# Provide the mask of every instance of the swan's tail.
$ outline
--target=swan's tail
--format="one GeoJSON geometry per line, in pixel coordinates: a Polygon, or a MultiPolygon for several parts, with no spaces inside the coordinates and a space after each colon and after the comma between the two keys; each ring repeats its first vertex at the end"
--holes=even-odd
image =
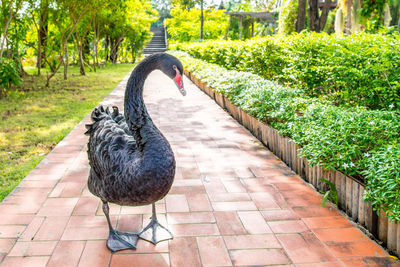
{"type": "Polygon", "coordinates": [[[91,118],[93,122],[92,124],[86,124],[85,126],[87,130],[84,135],[89,135],[94,131],[95,127],[98,123],[100,121],[106,118],[111,119],[118,123],[118,122],[124,118],[122,114],[119,113],[119,111],[118,107],[114,106],[112,107],[113,111],[111,112],[108,106],[106,109],[102,106],[98,106],[100,107],[94,109],[91,114],[91,118]]]}

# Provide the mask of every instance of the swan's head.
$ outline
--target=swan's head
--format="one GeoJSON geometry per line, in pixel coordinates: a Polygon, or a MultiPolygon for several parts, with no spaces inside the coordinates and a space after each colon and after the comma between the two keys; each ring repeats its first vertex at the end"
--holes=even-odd
{"type": "Polygon", "coordinates": [[[183,67],[181,62],[175,57],[171,55],[167,54],[165,54],[166,56],[162,62],[161,65],[161,71],[162,71],[175,82],[181,94],[184,96],[186,95],[186,90],[184,89],[183,82],[183,67]]]}

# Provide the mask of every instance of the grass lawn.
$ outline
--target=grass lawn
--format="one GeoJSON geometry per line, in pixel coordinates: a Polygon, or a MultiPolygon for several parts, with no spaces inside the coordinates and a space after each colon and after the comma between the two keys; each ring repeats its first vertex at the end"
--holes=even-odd
{"type": "MultiPolygon", "coordinates": [[[[64,138],[73,128],[78,123],[106,96],[112,91],[115,87],[127,74],[133,68],[133,64],[119,64],[108,66],[95,72],[87,72],[87,76],[79,76],[79,69],[74,67],[69,68],[69,78],[65,81],[63,77],[63,69],[52,79],[48,88],[45,87],[45,73],[41,76],[31,75],[24,78],[24,82],[17,91],[13,91],[9,96],[0,100],[0,201],[4,199],[33,168],[41,161],[44,156],[54,148],[56,144],[64,138]]],[[[35,69],[27,69],[28,73],[36,73],[35,69]]]]}

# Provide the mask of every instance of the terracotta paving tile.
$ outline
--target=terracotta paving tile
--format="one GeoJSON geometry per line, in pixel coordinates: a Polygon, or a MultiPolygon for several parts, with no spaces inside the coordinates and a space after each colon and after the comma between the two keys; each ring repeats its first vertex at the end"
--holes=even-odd
{"type": "Polygon", "coordinates": [[[210,196],[210,200],[214,202],[221,202],[238,201],[236,202],[243,201],[247,201],[251,200],[251,199],[248,193],[222,193],[220,194],[211,194],[210,196]]]}
{"type": "Polygon", "coordinates": [[[275,190],[275,188],[269,183],[267,179],[257,178],[255,179],[242,179],[246,188],[248,192],[274,192],[275,190]]]}
{"type": "Polygon", "coordinates": [[[5,257],[5,258],[1,264],[2,267],[10,267],[21,266],[37,267],[41,267],[46,266],[47,261],[48,263],[49,257],[47,256],[43,256],[39,257],[5,257]]]}
{"type": "Polygon", "coordinates": [[[232,202],[234,201],[230,202],[212,202],[212,206],[215,211],[240,211],[253,210],[257,210],[257,208],[254,203],[255,202],[249,201],[232,202]]]}
{"type": "Polygon", "coordinates": [[[199,254],[195,237],[185,237],[183,238],[175,238],[170,241],[170,254],[171,266],[175,267],[179,267],[183,266],[188,267],[196,267],[201,265],[199,254]]]}
{"type": "Polygon", "coordinates": [[[310,232],[299,234],[292,234],[278,235],[277,237],[280,242],[291,260],[296,264],[301,263],[309,263],[328,262],[335,261],[334,257],[314,235],[314,234],[310,232]]]}
{"type": "Polygon", "coordinates": [[[35,188],[39,188],[44,187],[53,188],[57,182],[57,180],[23,180],[18,186],[22,187],[35,188]]]}
{"type": "Polygon", "coordinates": [[[281,209],[283,210],[265,210],[261,211],[261,213],[267,221],[271,221],[288,220],[297,220],[301,217],[291,210],[281,209]]]}
{"type": "Polygon", "coordinates": [[[318,266],[325,267],[340,267],[343,265],[337,261],[333,262],[324,262],[312,263],[296,264],[296,267],[320,267],[318,266]]]}
{"type": "Polygon", "coordinates": [[[185,195],[181,194],[183,195],[167,195],[166,198],[166,206],[167,212],[189,212],[189,206],[185,195]]]}
{"type": "Polygon", "coordinates": [[[25,230],[20,237],[19,240],[28,241],[32,241],[35,236],[37,232],[43,223],[45,219],[45,217],[40,217],[36,216],[26,228],[25,230]]]}
{"type": "Polygon", "coordinates": [[[300,233],[306,231],[308,231],[308,227],[300,220],[291,220],[287,221],[272,221],[268,222],[268,224],[274,233],[300,233]]]}
{"type": "Polygon", "coordinates": [[[13,248],[8,255],[9,256],[25,256],[23,257],[30,256],[50,256],[52,253],[55,247],[56,247],[57,241],[35,241],[33,242],[17,242],[13,248]]]}
{"type": "Polygon", "coordinates": [[[187,199],[190,211],[194,212],[195,211],[212,211],[212,208],[209,199],[208,200],[207,194],[194,194],[190,195],[187,195],[186,198],[187,199]]]}
{"type": "Polygon", "coordinates": [[[227,250],[223,241],[222,237],[197,237],[197,241],[201,260],[203,266],[232,266],[232,264],[227,250]]]}
{"type": "Polygon", "coordinates": [[[280,206],[276,203],[274,198],[272,194],[265,192],[259,192],[257,193],[250,193],[250,196],[259,210],[274,209],[280,209],[280,206]]]}
{"type": "Polygon", "coordinates": [[[238,215],[248,233],[251,234],[255,234],[272,233],[272,231],[259,211],[246,211],[244,212],[238,212],[238,215]]]}
{"type": "Polygon", "coordinates": [[[85,246],[86,241],[59,241],[58,244],[49,260],[49,261],[46,267],[77,266],[81,257],[81,255],[85,246]]]}
{"type": "Polygon", "coordinates": [[[10,238],[8,239],[0,239],[0,254],[5,254],[9,253],[9,252],[16,242],[16,239],[12,239],[10,238]]]}
{"type": "MultiPolygon", "coordinates": [[[[143,228],[142,227],[143,217],[142,215],[135,214],[137,215],[120,215],[118,219],[118,224],[116,228],[120,231],[134,232],[138,231],[143,228]]],[[[106,220],[105,216],[104,215],[104,220],[106,220]]]]}
{"type": "Polygon", "coordinates": [[[342,216],[333,216],[329,217],[320,217],[304,218],[302,219],[305,223],[310,229],[331,228],[333,228],[352,227],[352,224],[342,216]]]}
{"type": "MultiPolygon", "coordinates": [[[[151,214],[152,210],[152,205],[138,206],[123,206],[113,205],[114,207],[114,213],[112,214],[119,214],[118,210],[120,210],[120,214],[130,215],[143,214],[151,214]]],[[[157,214],[161,214],[166,212],[165,208],[165,204],[156,204],[156,210],[157,214]]],[[[104,214],[101,207],[99,207],[97,214],[98,215],[104,215],[104,214]]],[[[110,216],[111,214],[111,207],[110,205],[110,216]]]]}
{"type": "Polygon", "coordinates": [[[219,179],[208,178],[208,180],[205,178],[204,177],[205,183],[204,181],[204,186],[206,190],[207,194],[212,195],[212,194],[216,194],[227,193],[227,191],[223,184],[221,180],[219,179]]]}
{"type": "MultiPolygon", "coordinates": [[[[105,216],[71,216],[69,221],[61,238],[63,240],[86,240],[103,239],[107,239],[109,231],[107,222],[105,216]]],[[[116,216],[110,216],[111,222],[115,228],[116,222],[116,216]]]]}
{"type": "Polygon", "coordinates": [[[320,207],[322,202],[322,198],[318,195],[317,196],[314,192],[309,194],[304,192],[303,191],[303,195],[299,194],[300,195],[294,194],[290,195],[289,197],[285,197],[286,193],[292,193],[292,191],[283,191],[282,194],[290,207],[302,207],[300,206],[312,207],[310,206],[320,207]]]}
{"type": "Polygon", "coordinates": [[[222,182],[226,189],[229,193],[246,193],[246,189],[245,188],[240,181],[241,180],[224,180],[222,182]]]}
{"type": "Polygon", "coordinates": [[[27,225],[31,223],[34,218],[34,215],[32,214],[2,214],[1,216],[0,225],[27,225]]]}
{"type": "Polygon", "coordinates": [[[202,184],[201,186],[173,186],[169,192],[169,194],[182,194],[186,195],[187,198],[192,195],[201,194],[205,194],[206,192],[205,188],[202,184]]]}
{"type": "Polygon", "coordinates": [[[169,226],[169,230],[173,233],[173,235],[177,237],[190,236],[198,236],[215,235],[219,235],[219,231],[217,226],[215,225],[217,224],[180,224],[178,225],[173,225],[169,226]]]}
{"type": "Polygon", "coordinates": [[[34,237],[34,240],[58,240],[60,239],[69,220],[69,216],[55,216],[53,217],[47,217],[44,221],[39,229],[39,230],[34,237]]]}
{"type": "Polygon", "coordinates": [[[231,250],[230,253],[232,261],[235,266],[250,266],[271,265],[286,264],[290,264],[291,262],[290,260],[282,249],[248,249],[244,250],[231,250]]]}
{"type": "Polygon", "coordinates": [[[221,235],[231,235],[246,234],[247,232],[242,223],[239,217],[236,212],[232,211],[215,211],[214,213],[217,223],[221,235]]]}
{"type": "Polygon", "coordinates": [[[176,224],[195,223],[215,223],[215,219],[212,212],[191,212],[189,213],[167,213],[167,216],[168,224],[176,224]]]}
{"type": "Polygon", "coordinates": [[[86,243],[81,257],[78,266],[83,267],[87,267],[91,266],[96,267],[108,267],[111,257],[111,253],[106,246],[106,245],[105,241],[101,240],[103,241],[87,241],[86,243]]]}
{"type": "Polygon", "coordinates": [[[304,218],[315,217],[323,217],[334,216],[338,216],[341,214],[334,208],[328,206],[328,205],[325,207],[293,207],[293,211],[297,213],[300,217],[304,218]]]}
{"type": "Polygon", "coordinates": [[[63,190],[59,196],[56,197],[77,197],[81,196],[82,192],[86,185],[86,182],[64,182],[65,186],[63,190]]]}
{"type": "Polygon", "coordinates": [[[332,252],[336,257],[357,256],[382,256],[386,254],[382,249],[370,240],[362,241],[340,242],[328,242],[327,245],[332,252]]]}
{"type": "Polygon", "coordinates": [[[377,257],[372,256],[368,257],[342,257],[338,259],[345,265],[343,266],[352,267],[361,267],[365,266],[374,267],[379,267],[383,266],[388,267],[392,267],[399,266],[400,264],[393,259],[388,257],[377,257]]]}
{"type": "Polygon", "coordinates": [[[340,228],[318,229],[314,229],[313,231],[315,234],[320,240],[325,242],[330,241],[340,242],[355,241],[360,241],[369,240],[369,238],[364,235],[361,231],[354,227],[350,227],[348,228],[340,228]]]}
{"type": "Polygon", "coordinates": [[[257,235],[239,235],[225,236],[223,237],[225,241],[226,245],[229,250],[236,249],[246,249],[269,248],[281,248],[281,245],[273,234],[259,234],[257,235]]]}
{"type": "Polygon", "coordinates": [[[101,202],[99,199],[90,197],[81,197],[77,203],[72,213],[72,215],[95,215],[98,207],[101,202]]]}
{"type": "Polygon", "coordinates": [[[123,266],[130,267],[163,267],[170,266],[169,262],[169,258],[167,253],[160,253],[156,254],[116,254],[112,255],[110,267],[125,267],[123,266]]]}
{"type": "Polygon", "coordinates": [[[62,182],[71,182],[86,183],[89,173],[89,167],[84,165],[80,165],[76,167],[78,168],[70,168],[61,179],[62,182]]]}
{"type": "Polygon", "coordinates": [[[35,214],[40,209],[41,205],[37,203],[31,202],[31,200],[27,200],[26,203],[19,203],[15,204],[6,202],[2,202],[5,204],[0,204],[0,213],[3,214],[35,214]]]}
{"type": "Polygon", "coordinates": [[[78,201],[78,198],[48,198],[39,211],[37,215],[40,216],[67,216],[71,215],[73,210],[75,206],[78,201]]]}
{"type": "MultiPolygon", "coordinates": [[[[117,253],[122,254],[134,254],[153,253],[168,253],[169,251],[169,245],[168,241],[164,241],[159,243],[156,244],[158,245],[153,245],[153,244],[144,240],[139,239],[136,250],[124,250],[117,253]]],[[[104,247],[105,245],[105,239],[104,241],[104,247]]]]}
{"type": "Polygon", "coordinates": [[[280,191],[292,191],[290,192],[297,191],[304,192],[304,194],[308,194],[307,193],[314,195],[317,195],[314,190],[303,181],[303,183],[275,183],[274,186],[280,191]]]}
{"type": "Polygon", "coordinates": [[[26,226],[20,225],[0,225],[0,238],[15,238],[20,237],[24,230],[25,230],[26,226]]]}

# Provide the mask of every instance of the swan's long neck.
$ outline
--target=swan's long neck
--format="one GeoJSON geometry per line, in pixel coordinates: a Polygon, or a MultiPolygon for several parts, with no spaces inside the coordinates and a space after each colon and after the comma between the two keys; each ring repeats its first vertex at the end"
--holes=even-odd
{"type": "Polygon", "coordinates": [[[159,62],[160,58],[156,56],[150,56],[137,65],[133,71],[128,81],[125,93],[124,108],[125,117],[128,125],[137,143],[139,150],[143,150],[146,143],[150,137],[150,139],[162,136],[158,130],[154,125],[148,113],[143,100],[143,89],[144,83],[148,75],[154,70],[159,68],[159,62]]]}

